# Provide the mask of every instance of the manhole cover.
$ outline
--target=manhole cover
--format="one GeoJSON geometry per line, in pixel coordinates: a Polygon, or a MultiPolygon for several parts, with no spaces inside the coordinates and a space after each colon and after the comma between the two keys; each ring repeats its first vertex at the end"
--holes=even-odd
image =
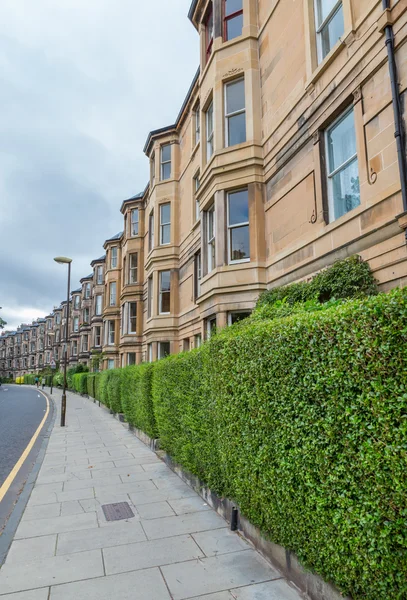
{"type": "Polygon", "coordinates": [[[135,516],[127,502],[123,502],[119,503],[114,503],[110,504],[102,505],[103,512],[107,521],[113,521],[127,519],[135,516]]]}

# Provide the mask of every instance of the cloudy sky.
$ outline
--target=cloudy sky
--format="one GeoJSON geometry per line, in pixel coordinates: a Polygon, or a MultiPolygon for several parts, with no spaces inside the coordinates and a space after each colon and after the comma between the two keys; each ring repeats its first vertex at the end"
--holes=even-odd
{"type": "Polygon", "coordinates": [[[148,131],[173,123],[198,66],[198,34],[186,17],[191,0],[7,0],[2,0],[0,26],[0,304],[0,314],[12,328],[48,312],[66,296],[66,268],[53,262],[55,254],[73,257],[73,286],[77,287],[80,278],[90,273],[90,261],[103,254],[103,241],[122,229],[121,201],[144,189],[148,178],[148,162],[142,151],[148,131]]]}

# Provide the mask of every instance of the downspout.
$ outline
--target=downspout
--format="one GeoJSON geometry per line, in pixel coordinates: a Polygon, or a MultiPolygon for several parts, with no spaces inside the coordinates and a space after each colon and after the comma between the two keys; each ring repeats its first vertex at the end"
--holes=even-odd
{"type": "MultiPolygon", "coordinates": [[[[387,24],[384,29],[385,35],[385,42],[387,50],[390,79],[391,85],[392,101],[395,124],[395,135],[397,147],[398,162],[399,168],[403,208],[403,212],[407,212],[407,159],[406,155],[404,131],[403,124],[399,89],[397,67],[395,57],[393,28],[391,24],[387,24]]],[[[384,11],[390,10],[390,0],[382,0],[382,7],[384,11]]],[[[407,241],[407,228],[405,231],[406,243],[407,241]]]]}

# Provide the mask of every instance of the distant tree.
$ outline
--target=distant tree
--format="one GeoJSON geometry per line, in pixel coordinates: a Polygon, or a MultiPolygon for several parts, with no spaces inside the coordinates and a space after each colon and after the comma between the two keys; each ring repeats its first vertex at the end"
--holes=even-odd
{"type": "Polygon", "coordinates": [[[7,322],[5,321],[0,317],[0,329],[2,329],[6,326],[4,325],[7,325],[7,322]]]}

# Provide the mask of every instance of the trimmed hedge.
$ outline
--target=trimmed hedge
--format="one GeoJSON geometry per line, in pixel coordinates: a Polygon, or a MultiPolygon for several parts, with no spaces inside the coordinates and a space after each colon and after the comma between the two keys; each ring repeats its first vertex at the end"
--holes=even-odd
{"type": "Polygon", "coordinates": [[[107,371],[108,375],[106,387],[107,393],[107,405],[113,413],[122,413],[121,392],[121,374],[120,369],[115,369],[107,371]]]}
{"type": "Polygon", "coordinates": [[[72,382],[72,389],[77,392],[81,394],[87,394],[87,383],[88,373],[76,373],[71,376],[72,382]]]}
{"type": "Polygon", "coordinates": [[[121,370],[122,384],[121,392],[122,402],[122,409],[127,422],[131,425],[142,430],[153,438],[157,438],[157,428],[153,405],[151,389],[152,382],[153,368],[153,364],[143,364],[136,366],[130,366],[121,370]]]}

